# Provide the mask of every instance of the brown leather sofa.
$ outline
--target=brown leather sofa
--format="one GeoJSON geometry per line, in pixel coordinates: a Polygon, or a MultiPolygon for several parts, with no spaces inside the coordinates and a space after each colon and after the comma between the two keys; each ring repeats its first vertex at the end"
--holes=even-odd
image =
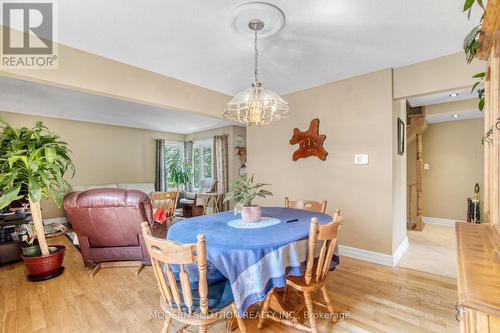
{"type": "Polygon", "coordinates": [[[85,266],[93,266],[98,263],[112,261],[140,261],[145,265],[150,265],[150,258],[142,235],[141,222],[148,221],[151,227],[154,223],[152,217],[151,201],[145,193],[137,190],[113,189],[93,189],[85,191],[68,193],[64,199],[64,208],[69,222],[77,235],[85,266]]]}

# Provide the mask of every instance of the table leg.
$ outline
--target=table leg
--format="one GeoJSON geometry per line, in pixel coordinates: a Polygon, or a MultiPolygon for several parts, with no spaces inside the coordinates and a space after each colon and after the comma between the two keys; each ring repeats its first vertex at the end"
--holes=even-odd
{"type": "Polygon", "coordinates": [[[214,212],[220,212],[220,195],[216,195],[214,198],[214,212]]]}
{"type": "Polygon", "coordinates": [[[211,196],[207,196],[204,200],[203,209],[203,214],[201,215],[206,215],[207,209],[208,206],[210,202],[211,196]]]}

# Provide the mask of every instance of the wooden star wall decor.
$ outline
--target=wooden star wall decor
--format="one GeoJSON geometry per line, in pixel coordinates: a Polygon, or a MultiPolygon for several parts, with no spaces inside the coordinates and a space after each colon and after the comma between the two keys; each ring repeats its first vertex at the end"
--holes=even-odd
{"type": "Polygon", "coordinates": [[[302,132],[297,128],[294,129],[293,135],[290,141],[291,145],[299,144],[299,148],[293,153],[293,162],[301,158],[306,158],[312,156],[316,156],[322,160],[326,160],[328,153],[323,146],[324,140],[326,139],[326,135],[319,135],[319,119],[316,118],[311,121],[308,131],[302,132]]]}

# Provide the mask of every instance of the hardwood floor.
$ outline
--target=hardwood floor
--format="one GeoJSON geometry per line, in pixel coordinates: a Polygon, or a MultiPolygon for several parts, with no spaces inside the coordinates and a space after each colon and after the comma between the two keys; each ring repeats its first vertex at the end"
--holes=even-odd
{"type": "Polygon", "coordinates": [[[448,277],[456,279],[457,275],[456,243],[455,228],[450,226],[426,224],[423,231],[408,231],[408,237],[410,245],[406,252],[399,262],[398,266],[448,277]]]}
{"type": "MultiPolygon", "coordinates": [[[[50,243],[63,243],[68,247],[65,260],[66,271],[61,277],[45,282],[34,283],[26,281],[23,263],[2,266],[0,270],[0,313],[2,332],[14,333],[41,332],[151,332],[160,333],[163,320],[153,318],[152,314],[159,310],[159,293],[150,267],[146,267],[138,277],[134,275],[135,268],[103,269],[93,278],[89,278],[90,270],[83,267],[80,254],[63,236],[50,243]]],[[[454,305],[456,301],[456,282],[452,279],[401,268],[392,268],[342,257],[342,262],[336,271],[329,276],[328,289],[337,311],[348,311],[351,318],[341,320],[335,324],[319,319],[318,324],[320,332],[358,333],[363,332],[393,332],[397,333],[426,332],[458,332],[458,323],[454,318],[454,305]]],[[[300,332],[267,320],[261,332],[300,332]]],[[[258,332],[256,319],[247,319],[246,324],[249,332],[258,332]]],[[[209,328],[209,332],[224,332],[226,323],[220,322],[209,328]]],[[[175,332],[179,326],[175,321],[169,332],[175,332]]],[[[188,332],[196,331],[189,327],[188,332]]]]}

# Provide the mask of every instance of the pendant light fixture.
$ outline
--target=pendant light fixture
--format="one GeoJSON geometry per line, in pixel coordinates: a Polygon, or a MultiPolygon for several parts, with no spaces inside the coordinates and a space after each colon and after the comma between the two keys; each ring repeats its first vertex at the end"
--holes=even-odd
{"type": "Polygon", "coordinates": [[[248,126],[261,126],[266,125],[276,120],[287,118],[290,114],[290,105],[285,101],[276,93],[271,90],[263,88],[261,83],[258,80],[258,52],[257,37],[258,32],[264,28],[264,21],[257,19],[252,19],[247,25],[254,33],[255,64],[254,75],[254,82],[251,87],[237,94],[226,106],[224,112],[223,117],[227,119],[237,121],[245,124],[248,126]]]}

